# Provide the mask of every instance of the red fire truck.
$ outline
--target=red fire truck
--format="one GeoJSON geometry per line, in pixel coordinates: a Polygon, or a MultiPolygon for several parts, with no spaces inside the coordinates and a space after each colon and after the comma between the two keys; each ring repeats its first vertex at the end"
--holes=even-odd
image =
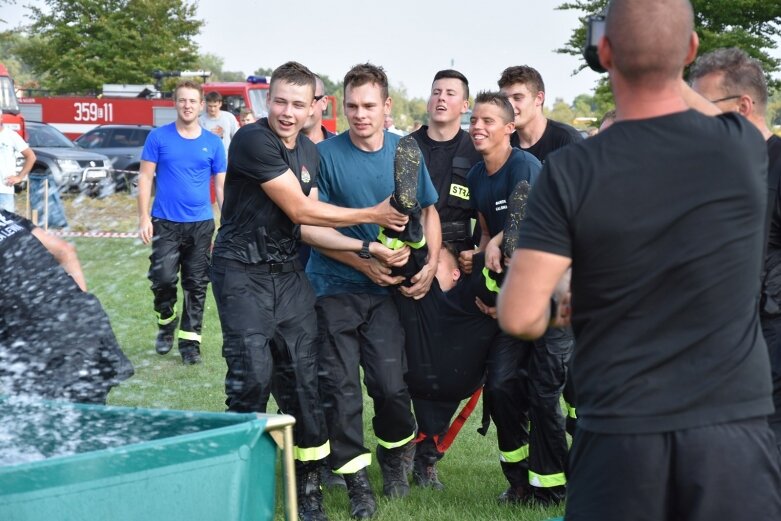
{"type": "Polygon", "coordinates": [[[3,125],[17,132],[26,140],[27,138],[24,118],[21,114],[20,109],[16,95],[13,81],[4,65],[0,63],[0,109],[4,115],[3,120],[3,125]]]}
{"type": "MultiPolygon", "coordinates": [[[[31,96],[18,99],[23,117],[31,121],[40,121],[51,124],[72,139],[102,124],[142,124],[159,126],[174,121],[176,116],[172,100],[162,98],[150,84],[135,90],[143,97],[126,97],[129,86],[111,85],[99,96],[31,96]]],[[[269,86],[269,78],[262,76],[249,76],[245,82],[226,82],[204,83],[203,88],[205,93],[215,91],[223,95],[223,108],[237,116],[242,109],[249,107],[258,118],[267,115],[266,97],[269,86]]],[[[336,105],[334,96],[329,96],[329,106],[323,117],[323,123],[331,132],[336,130],[336,105]]],[[[178,76],[200,76],[204,74],[200,71],[170,74],[178,76]]]]}

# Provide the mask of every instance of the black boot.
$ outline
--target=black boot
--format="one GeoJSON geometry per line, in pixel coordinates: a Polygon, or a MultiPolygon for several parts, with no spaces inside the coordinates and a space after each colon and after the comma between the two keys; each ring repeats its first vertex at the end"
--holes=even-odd
{"type": "Polygon", "coordinates": [[[299,520],[304,521],[328,521],[323,505],[323,497],[321,488],[320,467],[319,462],[307,462],[305,463],[296,461],[296,473],[297,495],[299,515],[299,520]]]}
{"type": "Polygon", "coordinates": [[[158,323],[158,331],[155,343],[155,349],[158,354],[163,355],[167,354],[173,347],[176,329],[178,325],[178,316],[174,316],[168,319],[164,319],[161,321],[171,320],[164,324],[158,323]]]}
{"type": "Polygon", "coordinates": [[[186,340],[180,339],[178,348],[184,365],[193,365],[202,363],[202,360],[200,352],[200,342],[193,340],[186,340]]]}
{"type": "Polygon", "coordinates": [[[527,502],[531,493],[531,487],[528,482],[528,465],[525,461],[516,463],[512,463],[501,461],[502,470],[510,485],[497,499],[501,504],[510,505],[521,504],[527,502]]]}
{"type": "Polygon", "coordinates": [[[377,510],[376,501],[369,482],[366,468],[352,474],[344,474],[344,476],[347,487],[350,504],[350,516],[356,519],[367,519],[373,517],[377,510]]]}
{"type": "Polygon", "coordinates": [[[415,458],[414,463],[413,478],[417,485],[421,487],[429,487],[436,490],[442,490],[446,487],[439,481],[436,465],[436,461],[428,461],[421,458],[415,458]]]}
{"type": "Polygon", "coordinates": [[[409,493],[409,484],[407,476],[408,470],[412,467],[415,450],[415,445],[413,440],[402,446],[392,449],[387,449],[378,444],[376,452],[377,460],[380,466],[383,479],[383,491],[386,496],[391,497],[406,497],[409,493]]]}

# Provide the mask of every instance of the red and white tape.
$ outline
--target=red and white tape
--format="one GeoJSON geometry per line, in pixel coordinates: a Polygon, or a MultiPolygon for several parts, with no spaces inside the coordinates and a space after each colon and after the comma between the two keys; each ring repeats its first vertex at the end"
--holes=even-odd
{"type": "Polygon", "coordinates": [[[49,230],[49,233],[62,237],[80,237],[103,238],[138,238],[138,232],[116,232],[94,231],[79,232],[77,231],[49,230]]]}

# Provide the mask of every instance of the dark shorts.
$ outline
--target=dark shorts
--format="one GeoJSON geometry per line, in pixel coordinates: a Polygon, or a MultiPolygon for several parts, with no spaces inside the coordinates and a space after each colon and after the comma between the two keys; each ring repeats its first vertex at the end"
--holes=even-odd
{"type": "Polygon", "coordinates": [[[663,433],[647,434],[600,434],[578,429],[570,455],[566,511],[566,521],[673,521],[776,521],[781,520],[781,475],[779,471],[779,458],[774,439],[765,419],[761,418],[663,433]]]}

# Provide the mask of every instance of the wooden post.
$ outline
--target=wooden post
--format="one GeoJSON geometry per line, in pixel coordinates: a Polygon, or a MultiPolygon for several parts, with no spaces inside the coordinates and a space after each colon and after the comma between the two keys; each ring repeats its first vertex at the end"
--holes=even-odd
{"type": "Polygon", "coordinates": [[[30,206],[30,193],[31,181],[29,175],[28,175],[27,179],[26,190],[26,194],[25,199],[26,203],[25,208],[25,218],[30,219],[31,219],[30,206]]]}

